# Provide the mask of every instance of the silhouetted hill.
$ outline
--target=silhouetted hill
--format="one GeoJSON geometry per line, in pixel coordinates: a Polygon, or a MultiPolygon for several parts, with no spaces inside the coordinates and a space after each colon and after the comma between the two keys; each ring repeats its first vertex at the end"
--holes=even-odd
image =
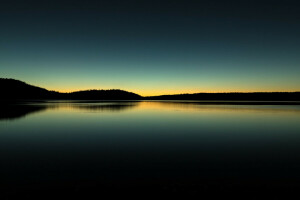
{"type": "Polygon", "coordinates": [[[99,100],[97,99],[106,100],[132,100],[139,99],[142,97],[141,96],[134,93],[121,90],[113,89],[111,90],[93,90],[79,91],[66,94],[64,95],[70,99],[90,100],[99,100]]]}
{"type": "Polygon", "coordinates": [[[121,90],[91,90],[81,91],[69,93],[61,93],[53,91],[49,91],[43,88],[38,87],[30,85],[24,82],[18,80],[10,79],[0,78],[0,96],[1,94],[0,100],[7,100],[12,101],[10,100],[42,99],[68,99],[91,100],[136,100],[141,99],[141,96],[134,93],[121,90]]]}
{"type": "Polygon", "coordinates": [[[145,97],[145,99],[152,100],[192,100],[213,101],[300,101],[300,92],[256,92],[252,93],[205,93],[185,94],[169,95],[155,96],[145,97]]]}
{"type": "Polygon", "coordinates": [[[134,93],[116,89],[108,90],[92,90],[80,91],[68,93],[61,93],[53,91],[49,91],[43,88],[33,86],[19,80],[0,78],[0,100],[4,101],[7,100],[23,100],[29,99],[33,100],[44,99],[57,99],[90,100],[158,100],[190,100],[213,101],[300,101],[300,92],[265,92],[243,93],[203,93],[187,94],[167,95],[157,96],[143,97],[139,95],[134,93]]]}
{"type": "Polygon", "coordinates": [[[1,97],[0,99],[3,100],[8,99],[6,100],[15,99],[44,99],[53,98],[57,95],[59,94],[59,93],[47,90],[39,87],[33,86],[21,81],[12,79],[8,79],[0,78],[0,91],[1,97]]]}

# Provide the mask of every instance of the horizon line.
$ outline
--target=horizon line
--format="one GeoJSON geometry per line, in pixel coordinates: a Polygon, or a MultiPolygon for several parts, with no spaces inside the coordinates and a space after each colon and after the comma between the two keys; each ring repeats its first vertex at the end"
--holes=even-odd
{"type": "Polygon", "coordinates": [[[300,92],[300,90],[260,90],[240,91],[242,90],[234,91],[235,90],[229,91],[194,91],[190,89],[186,89],[186,90],[190,90],[192,92],[177,92],[177,94],[174,90],[174,93],[157,94],[147,95],[141,95],[139,91],[142,91],[137,89],[130,90],[117,88],[103,89],[94,89],[96,88],[90,89],[92,88],[88,89],[63,90],[55,89],[49,89],[46,87],[34,85],[18,79],[12,78],[0,78],[1,79],[9,79],[19,81],[29,85],[45,89],[49,91],[61,93],[70,93],[83,91],[100,90],[121,90],[134,93],[139,95],[143,97],[159,96],[178,95],[198,94],[200,93],[207,94],[220,94],[239,93],[296,93],[300,92]]]}
{"type": "Polygon", "coordinates": [[[103,90],[121,90],[134,93],[139,95],[143,97],[160,96],[179,95],[199,94],[221,94],[240,93],[245,93],[243,94],[249,93],[247,94],[254,93],[299,93],[300,91],[295,90],[283,91],[261,91],[213,91],[209,92],[207,91],[203,91],[187,93],[171,93],[163,94],[145,95],[141,95],[137,92],[132,91],[124,89],[117,88],[105,89],[97,89],[93,88],[95,89],[84,89],[68,91],[56,90],[48,90],[50,91],[62,93],[71,93],[83,91],[103,90]]]}

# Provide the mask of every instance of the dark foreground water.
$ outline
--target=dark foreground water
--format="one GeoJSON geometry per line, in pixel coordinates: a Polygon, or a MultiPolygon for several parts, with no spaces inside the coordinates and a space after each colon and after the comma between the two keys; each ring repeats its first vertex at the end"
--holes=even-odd
{"type": "Polygon", "coordinates": [[[0,117],[0,154],[1,158],[0,173],[1,189],[11,195],[43,191],[51,193],[64,191],[69,194],[86,193],[122,192],[137,193],[191,193],[241,191],[252,191],[260,190],[273,192],[300,189],[300,105],[224,105],[204,104],[193,102],[80,102],[60,101],[58,102],[21,103],[14,105],[2,105],[0,117]]]}

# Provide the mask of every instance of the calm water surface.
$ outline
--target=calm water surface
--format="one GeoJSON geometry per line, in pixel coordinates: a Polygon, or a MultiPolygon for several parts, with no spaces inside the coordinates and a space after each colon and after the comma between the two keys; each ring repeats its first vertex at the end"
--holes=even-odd
{"type": "Polygon", "coordinates": [[[166,181],[184,183],[196,183],[205,180],[253,180],[257,181],[270,180],[300,180],[300,105],[205,105],[194,102],[97,102],[60,101],[52,102],[29,103],[16,105],[2,105],[0,119],[0,146],[1,164],[0,169],[1,185],[56,184],[73,182],[116,183],[153,182],[161,185],[166,181]]]}

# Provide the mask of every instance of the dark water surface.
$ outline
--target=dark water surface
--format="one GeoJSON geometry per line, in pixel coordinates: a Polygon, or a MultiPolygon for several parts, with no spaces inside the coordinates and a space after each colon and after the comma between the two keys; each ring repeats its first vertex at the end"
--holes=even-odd
{"type": "Polygon", "coordinates": [[[167,191],[202,192],[206,190],[218,190],[241,189],[245,190],[260,189],[267,190],[300,188],[300,105],[225,105],[203,104],[195,102],[102,102],[52,101],[6,105],[2,105],[0,117],[0,154],[1,158],[0,173],[2,189],[17,192],[24,190],[35,190],[57,189],[74,191],[89,190],[98,191],[110,189],[138,190],[167,191]]]}

